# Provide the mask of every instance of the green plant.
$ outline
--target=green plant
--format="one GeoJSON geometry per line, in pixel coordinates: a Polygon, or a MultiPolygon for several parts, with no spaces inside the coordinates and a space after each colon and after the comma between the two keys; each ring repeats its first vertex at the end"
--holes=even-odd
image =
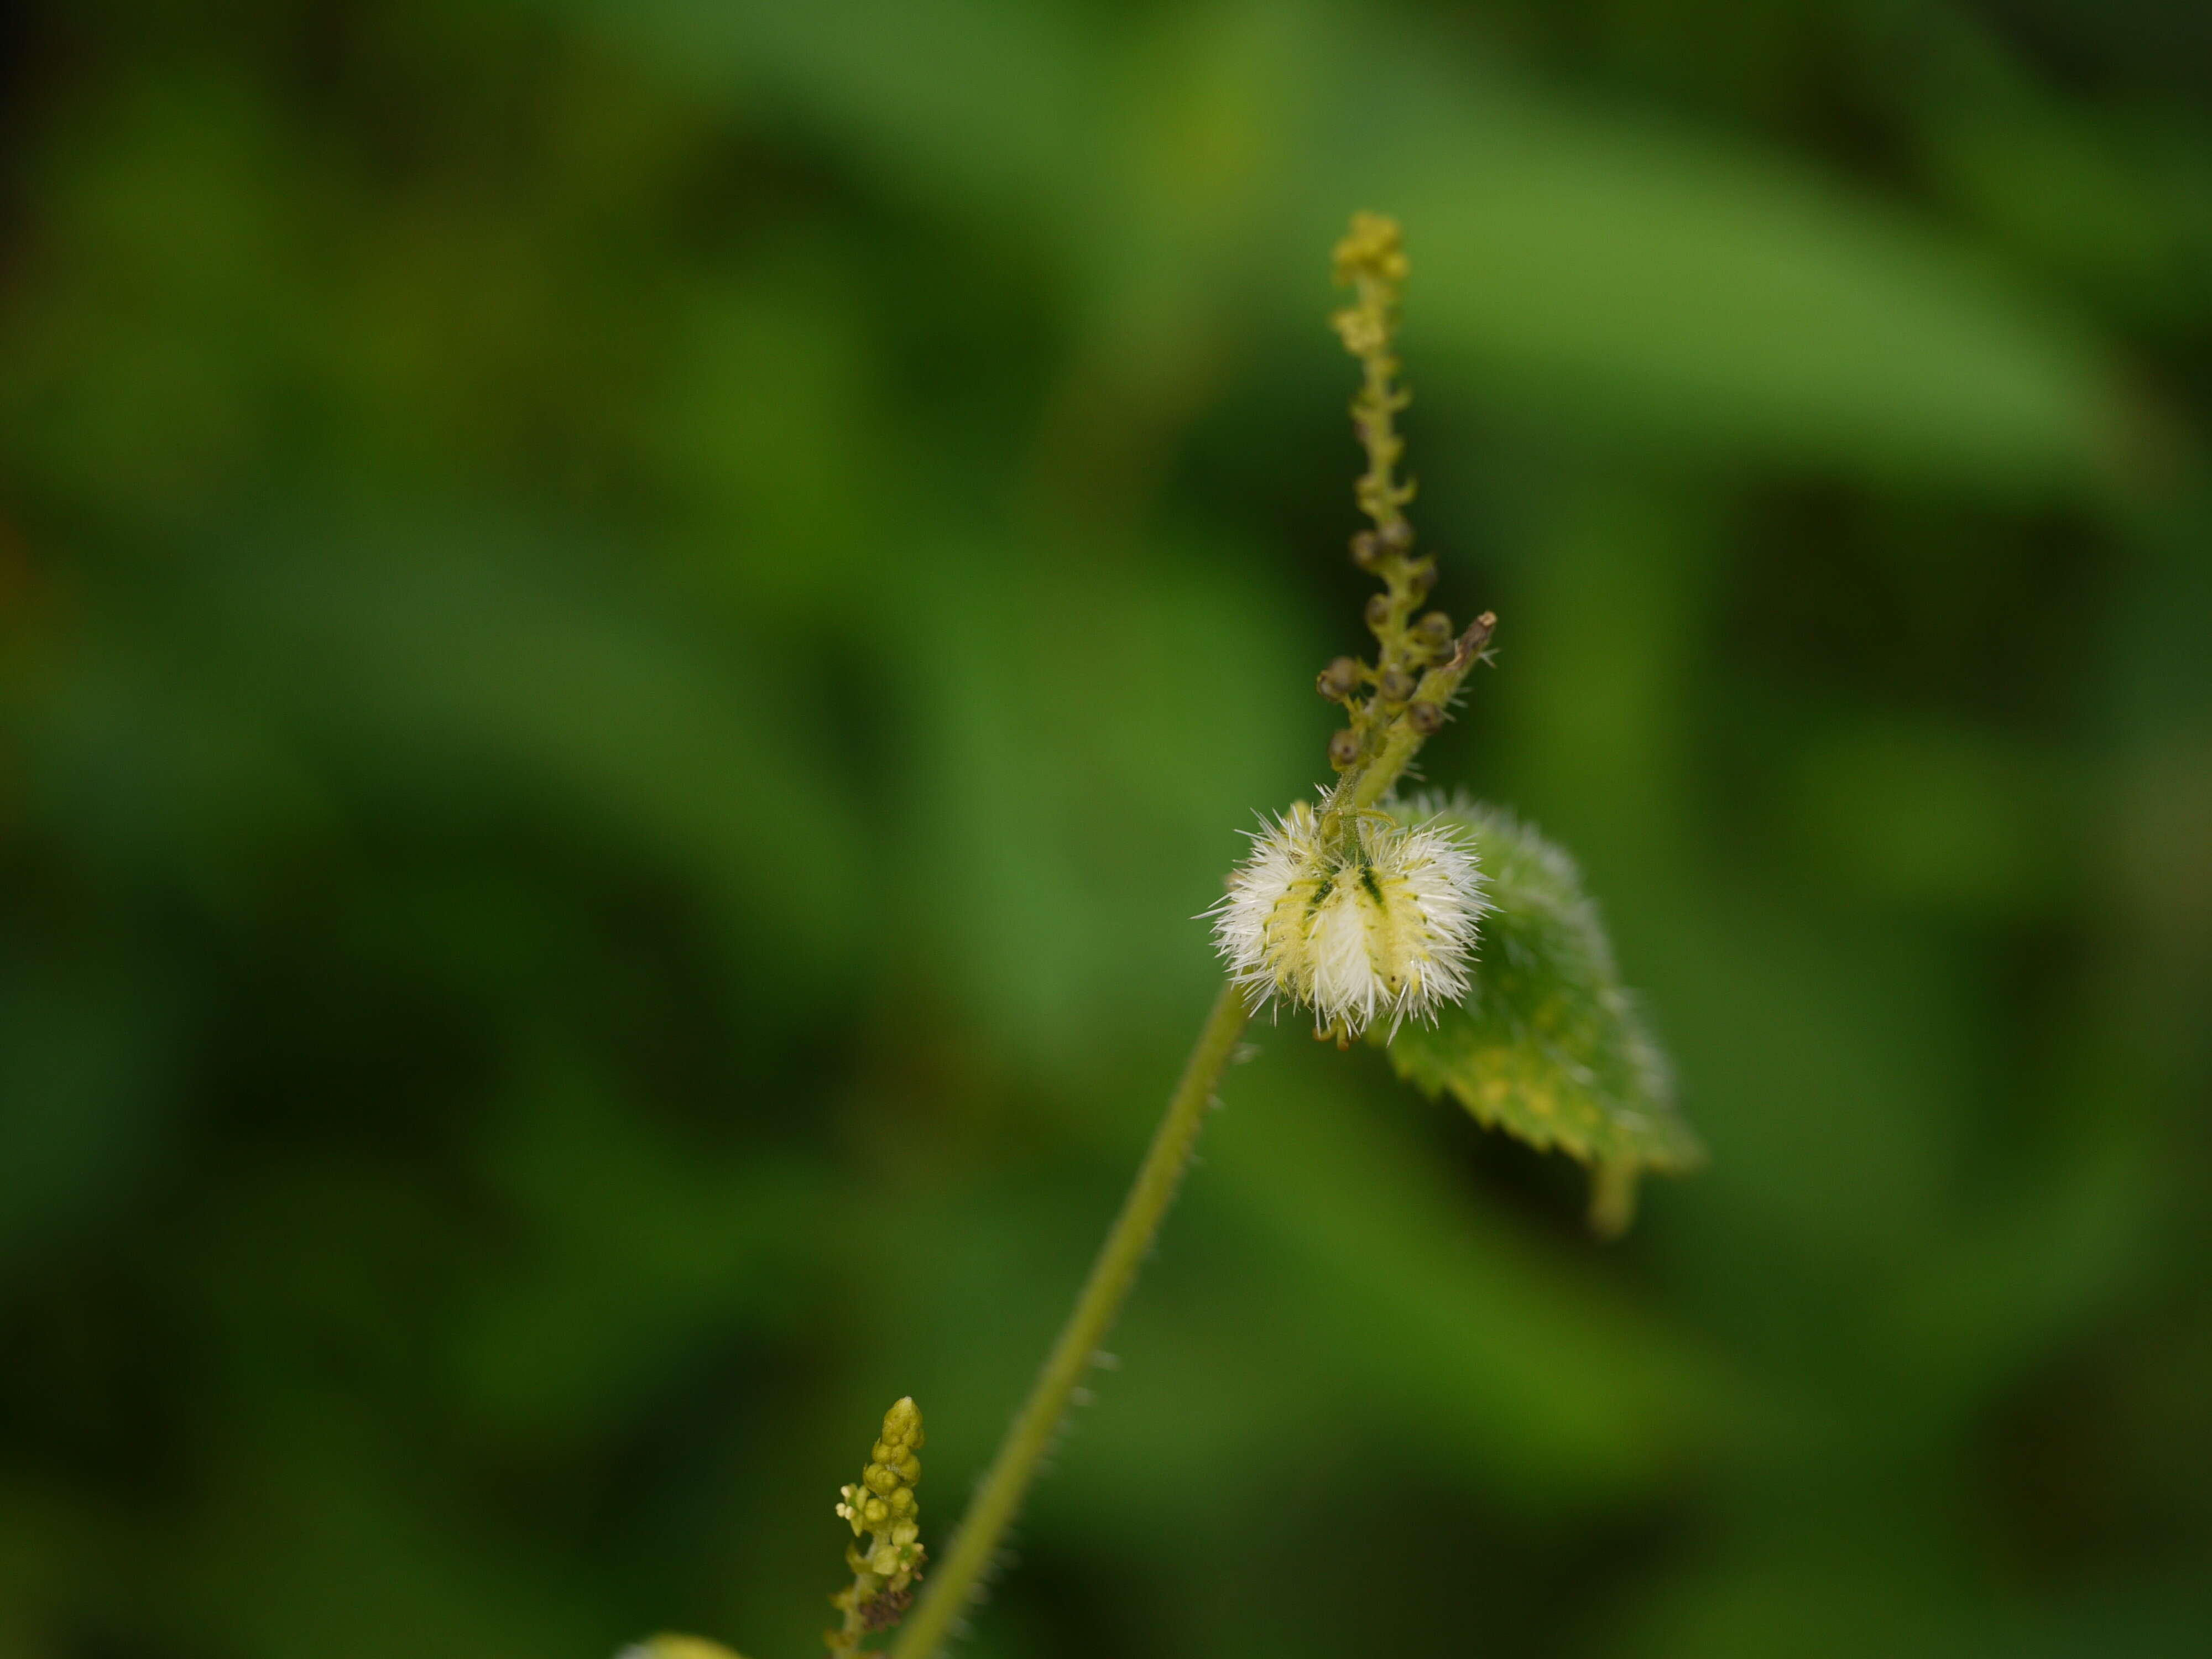
{"type": "MultiPolygon", "coordinates": [[[[1437,580],[1435,559],[1416,553],[1396,416],[1407,404],[1393,347],[1407,264],[1396,222],[1362,212],[1334,252],[1335,275],[1356,296],[1332,321],[1364,376],[1351,412],[1368,464],[1355,492],[1370,525],[1351,538],[1352,559],[1382,585],[1365,607],[1375,659],[1335,658],[1319,672],[1316,689],[1347,717],[1327,744],[1334,783],[1264,824],[1211,917],[1228,972],[1120,1212],[1028,1397],[1018,1408],[950,1547],[917,1602],[911,1588],[925,1564],[913,1486],[920,1477],[921,1415],[911,1399],[893,1405],[860,1482],[844,1487],[836,1511],[866,1543],[848,1547],[854,1583],[832,1599],[844,1622],[826,1635],[831,1654],[852,1654],[913,1607],[890,1659],[931,1659],[980,1587],[1058,1426],[1134,1281],[1181,1181],[1217,1087],[1254,1012],[1279,1002],[1313,1012],[1316,1038],[1382,1046],[1398,1074],[1432,1097],[1449,1092],[1485,1125],[1572,1156],[1593,1169],[1592,1227],[1608,1237],[1628,1225],[1640,1174],[1689,1170],[1703,1152],[1674,1107],[1668,1068],[1619,980],[1607,939],[1572,860],[1510,813],[1466,799],[1396,793],[1420,746],[1442,728],[1496,629],[1488,611],[1462,631],[1425,602],[1437,580]]],[[[715,1659],[727,1651],[696,1637],[661,1636],[638,1650],[652,1659],[715,1659]]]]}

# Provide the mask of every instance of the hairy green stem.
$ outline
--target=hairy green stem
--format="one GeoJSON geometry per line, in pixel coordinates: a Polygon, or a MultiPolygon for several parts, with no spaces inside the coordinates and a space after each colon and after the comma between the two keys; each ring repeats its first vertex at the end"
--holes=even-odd
{"type": "Polygon", "coordinates": [[[1234,984],[1224,986],[1205,1024],[1135,1178],[1086,1281],[1031,1390],[1015,1417],[944,1559],[931,1571],[925,1593],[891,1650],[891,1659],[932,1659],[957,1613],[969,1603],[1058,1429],[1070,1401],[1127,1297],[1181,1181],[1216,1088],[1249,1018],[1243,991],[1234,984]]]}

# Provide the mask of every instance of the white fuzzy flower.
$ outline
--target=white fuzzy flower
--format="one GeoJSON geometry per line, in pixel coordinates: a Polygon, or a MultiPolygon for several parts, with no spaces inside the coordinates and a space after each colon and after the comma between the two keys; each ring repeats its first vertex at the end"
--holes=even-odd
{"type": "Polygon", "coordinates": [[[1438,1008],[1464,999],[1479,917],[1487,908],[1473,853],[1444,828],[1402,828],[1380,814],[1364,815],[1335,847],[1325,844],[1321,817],[1302,802],[1254,838],[1253,855],[1232,873],[1228,893],[1213,911],[1215,940],[1236,981],[1267,1001],[1278,997],[1315,1011],[1318,1028],[1355,1036],[1378,1018],[1431,1019],[1438,1008]]]}

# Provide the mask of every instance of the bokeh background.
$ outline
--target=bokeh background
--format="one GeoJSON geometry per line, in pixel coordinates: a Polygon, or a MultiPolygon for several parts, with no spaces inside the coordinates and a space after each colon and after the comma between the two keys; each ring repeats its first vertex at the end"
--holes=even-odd
{"type": "Polygon", "coordinates": [[[79,4],[7,8],[0,102],[0,1647],[3,1659],[594,1659],[651,1628],[702,1629],[765,1659],[817,1651],[845,1533],[830,1511],[886,1402],[911,1390],[929,1415],[924,1521],[940,1542],[1085,1265],[1216,981],[1199,912],[1252,818],[1311,787],[1332,722],[1310,678],[1359,638],[1346,361],[1327,329],[1328,246],[1358,206],[1406,222],[1416,511],[1455,616],[1497,610],[1500,660],[1428,758],[1431,778],[1513,804],[1581,854],[1713,1156],[1609,1248],[1582,1231],[1580,1176],[1390,1085],[1382,1059],[1262,1026],[1130,1314],[965,1652],[1000,1656],[2184,1656],[2212,1650],[2212,27],[2188,0],[1501,0],[1501,4],[635,0],[79,4]]]}

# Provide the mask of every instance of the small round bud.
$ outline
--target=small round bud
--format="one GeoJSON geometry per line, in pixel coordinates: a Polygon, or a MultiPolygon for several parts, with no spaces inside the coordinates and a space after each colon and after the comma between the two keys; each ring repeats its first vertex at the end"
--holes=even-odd
{"type": "Polygon", "coordinates": [[[1442,611],[1431,611],[1423,616],[1415,626],[1415,634],[1420,643],[1432,653],[1441,653],[1448,651],[1453,644],[1454,632],[1449,617],[1442,611]]]}
{"type": "Polygon", "coordinates": [[[1392,613],[1392,604],[1389,595],[1378,593],[1370,597],[1366,605],[1364,613],[1365,619],[1370,629],[1379,630],[1388,625],[1392,613]]]}
{"type": "Polygon", "coordinates": [[[1406,716],[1414,732],[1424,737],[1434,735],[1445,722],[1445,714],[1442,706],[1431,702],[1423,701],[1412,703],[1406,716]]]}
{"type": "Polygon", "coordinates": [[[1362,529],[1351,538],[1351,556],[1356,566],[1364,570],[1372,569],[1382,557],[1382,550],[1374,532],[1362,529]]]}
{"type": "Polygon", "coordinates": [[[1394,667],[1382,673],[1378,683],[1378,688],[1384,701],[1392,703],[1405,702],[1413,696],[1417,685],[1413,677],[1404,669],[1394,667]]]}
{"type": "Polygon", "coordinates": [[[1379,529],[1377,538],[1385,551],[1401,553],[1410,549],[1414,542],[1414,532],[1409,521],[1402,518],[1394,518],[1379,529]]]}
{"type": "Polygon", "coordinates": [[[1417,599],[1425,598],[1434,586],[1436,577],[1436,566],[1431,559],[1424,559],[1408,568],[1407,581],[1410,590],[1417,599]]]}
{"type": "Polygon", "coordinates": [[[1334,734],[1328,743],[1328,757],[1332,765],[1340,769],[1350,766],[1358,759],[1361,742],[1354,732],[1346,728],[1334,734]]]}
{"type": "Polygon", "coordinates": [[[1359,665],[1349,656],[1339,656],[1329,662],[1316,678],[1316,688],[1320,695],[1333,701],[1338,701],[1351,696],[1359,684],[1359,665]]]}

